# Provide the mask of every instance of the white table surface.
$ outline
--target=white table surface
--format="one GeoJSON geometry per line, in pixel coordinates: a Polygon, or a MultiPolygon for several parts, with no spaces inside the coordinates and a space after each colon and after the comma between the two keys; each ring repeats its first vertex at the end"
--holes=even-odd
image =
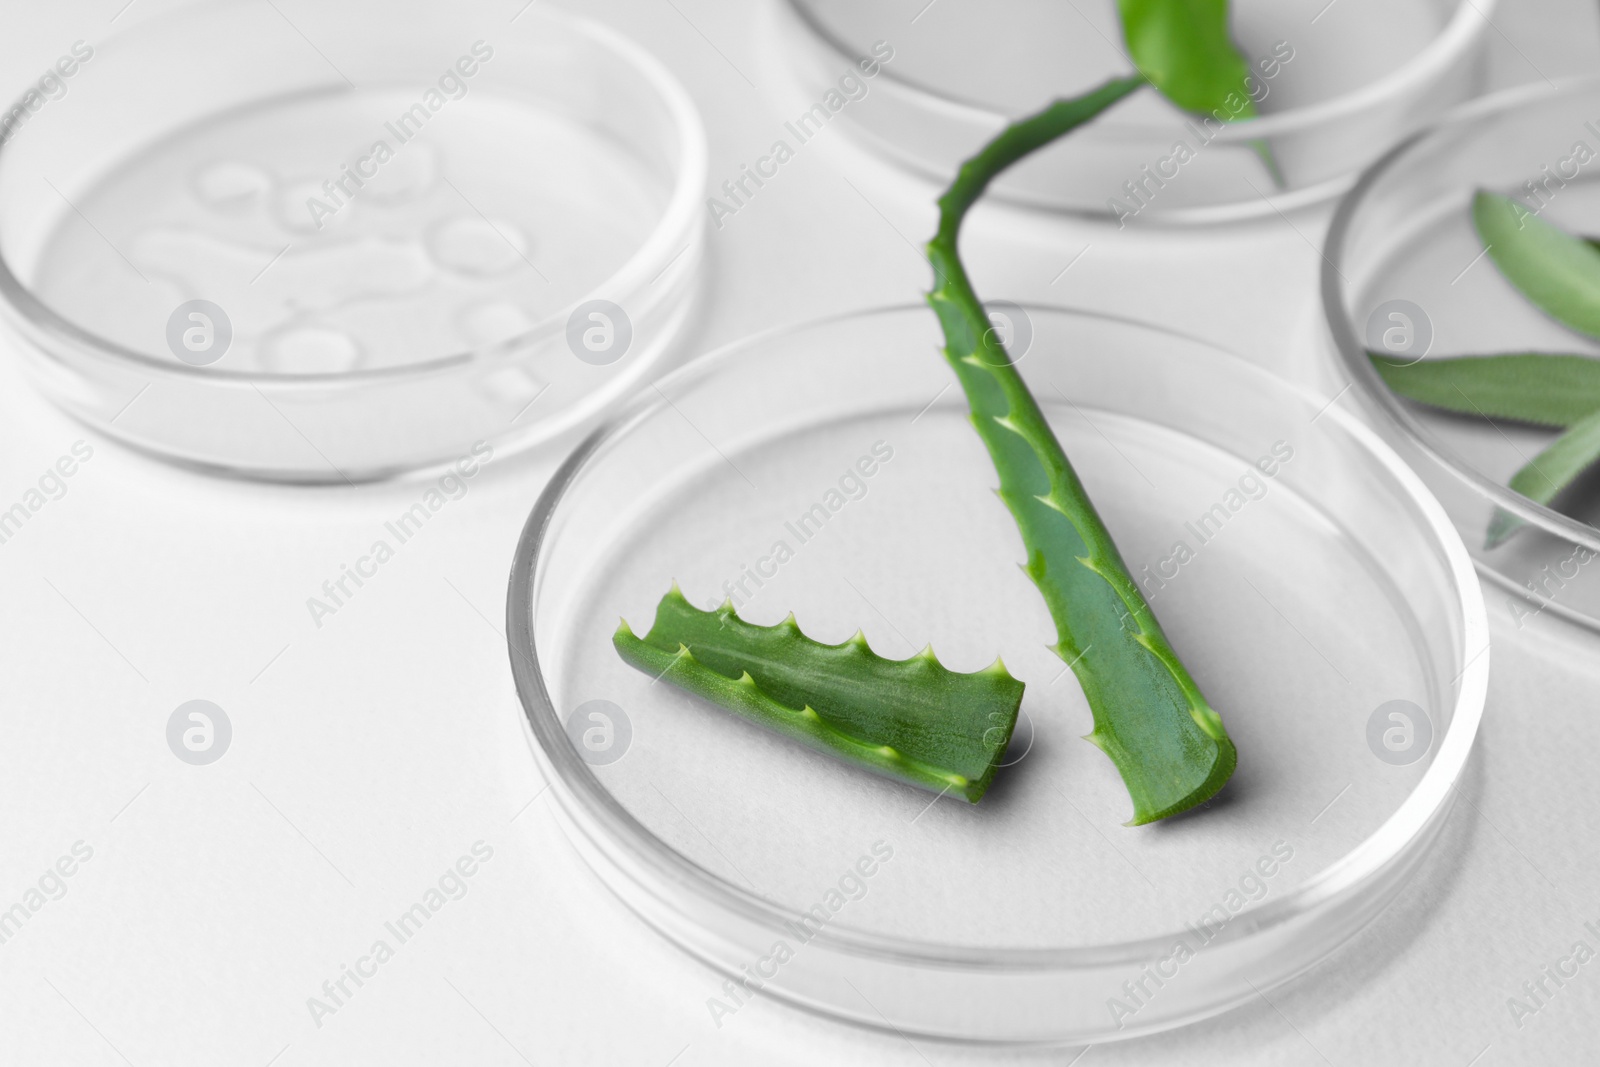
{"type": "MultiPolygon", "coordinates": [[[[8,907],[79,841],[94,853],[0,950],[0,1064],[560,1064],[1069,1063],[1081,1050],[993,1053],[854,1030],[759,1000],[716,1028],[704,1004],[720,981],[622,911],[564,844],[524,743],[501,630],[509,554],[555,455],[497,460],[337,616],[314,628],[304,602],[420,492],[408,484],[313,490],[235,483],[179,471],[127,452],[55,413],[0,359],[0,499],[15,499],[79,439],[95,450],[68,488],[0,549],[0,724],[0,908],[8,907]],[[477,840],[494,848],[461,900],[452,902],[319,1028],[306,1003],[477,840]],[[222,705],[235,729],[226,757],[203,768],[174,759],[164,735],[173,708],[196,697],[222,705]]],[[[1600,950],[1600,849],[1589,832],[1600,804],[1597,639],[1546,617],[1517,629],[1501,595],[1489,595],[1495,641],[1489,710],[1468,780],[1439,845],[1401,900],[1360,938],[1264,1001],[1170,1035],[1089,1049],[1080,1064],[1600,1063],[1600,962],[1589,963],[1538,1014],[1515,1025],[1505,1001],[1580,938],[1600,950]]],[[[1124,311],[1210,338],[1287,373],[1302,373],[1316,338],[1315,272],[1326,212],[1222,230],[1151,235],[981,209],[968,230],[969,264],[985,295],[1124,311]]],[[[930,191],[853,151],[830,129],[711,237],[707,300],[686,356],[775,325],[917,298],[929,275],[913,248],[931,228],[930,191]]],[[[758,44],[763,5],[732,0],[600,0],[580,7],[643,41],[687,84],[708,123],[712,185],[764,150],[781,125],[774,61],[758,44]]],[[[1580,0],[1504,0],[1490,35],[1496,82],[1508,84],[1590,70],[1600,53],[1595,6],[1580,0]]],[[[101,40],[124,0],[6,1],[0,55],[4,83],[21,86],[77,39],[101,40]]],[[[324,21],[362,16],[340,4],[276,0],[310,38],[324,21]]],[[[511,18],[523,0],[460,3],[464,21],[511,18]]],[[[162,0],[137,0],[118,25],[159,11],[162,0]]]]}

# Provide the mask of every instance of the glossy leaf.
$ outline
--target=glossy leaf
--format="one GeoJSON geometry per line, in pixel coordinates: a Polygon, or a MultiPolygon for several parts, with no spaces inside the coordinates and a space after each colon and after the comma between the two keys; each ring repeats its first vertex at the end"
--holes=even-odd
{"type": "Polygon", "coordinates": [[[1236,118],[1252,117],[1257,113],[1245,86],[1251,67],[1233,43],[1230,33],[1228,0],[1117,0],[1125,41],[1137,69],[1162,95],[1186,111],[1236,118]]]}
{"type": "Polygon", "coordinates": [[[1230,778],[1238,757],[1220,719],[1183,666],[1144,599],[1039,406],[994,331],[968,279],[958,253],[959,228],[967,211],[997,174],[1032,151],[1086,123],[1140,86],[1140,78],[1114,80],[1082,97],[1057,102],[1036,115],[1012,124],[960,169],[956,181],[940,199],[939,230],[927,248],[938,282],[928,298],[943,327],[946,357],[968,398],[973,424],[989,452],[1001,482],[998,493],[1015,520],[1028,555],[1024,571],[1040,590],[1058,632],[1053,651],[1075,671],[1095,718],[1090,740],[1104,751],[1120,772],[1134,805],[1132,824],[1148,823],[1186,810],[1212,797],[1230,778]]]}
{"type": "Polygon", "coordinates": [[[1528,211],[1521,203],[1502,195],[1481,190],[1474,198],[1472,211],[1475,227],[1487,253],[1504,277],[1542,311],[1567,327],[1594,337],[1600,337],[1600,250],[1583,238],[1573,236],[1528,211]]]}
{"type": "Polygon", "coordinates": [[[905,661],[888,660],[873,653],[861,633],[838,645],[822,644],[804,635],[792,615],[776,626],[759,626],[740,619],[730,603],[712,612],[694,608],[675,584],[659,604],[652,629],[640,639],[623,620],[613,639],[619,654],[633,666],[795,740],[905,782],[939,792],[950,791],[976,804],[991,783],[1014,729],[1024,688],[999,661],[981,671],[964,675],[944,668],[930,649],[905,661]]]}

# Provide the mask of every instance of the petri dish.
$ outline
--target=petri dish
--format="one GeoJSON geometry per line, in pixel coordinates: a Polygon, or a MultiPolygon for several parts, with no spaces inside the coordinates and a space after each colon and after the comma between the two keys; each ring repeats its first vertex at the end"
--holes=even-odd
{"type": "Polygon", "coordinates": [[[1092,1043],[1159,1031],[1223,1011],[1306,969],[1353,935],[1403,887],[1444,821],[1481,717],[1488,666],[1485,612],[1468,556],[1444,513],[1397,456],[1348,415],[1204,342],[1120,319],[1066,309],[1008,309],[1020,365],[1173,641],[1226,721],[1241,755],[1235,779],[1207,808],[1160,825],[1126,828],[1130,805],[1112,766],[1084,740],[1091,718],[1078,686],[1045,647],[1053,636],[1046,611],[1018,566],[1022,548],[938,348],[937,326],[924,306],[871,311],[759,336],[688,364],[593,435],[564,463],[532,511],[517,550],[508,595],[508,643],[531,745],[570,841],[603,881],[648,924],[711,967],[704,997],[736,1010],[744,985],[837,1020],[937,1038],[990,1043],[1092,1043]],[[793,611],[808,634],[837,642],[860,628],[878,653],[902,659],[930,643],[952,670],[978,670],[999,655],[1028,686],[1008,765],[978,806],[909,788],[813,754],[625,666],[610,646],[619,615],[642,627],[673,578],[697,604],[733,597],[744,618],[771,624],[793,611]]]}
{"type": "Polygon", "coordinates": [[[68,412],[125,443],[178,462],[245,477],[311,482],[371,479],[457,460],[481,440],[518,448],[572,434],[630,389],[666,352],[692,311],[703,243],[704,130],[685,91],[647,52],[600,24],[539,8],[484,25],[439,7],[400,18],[295,22],[266,0],[187,6],[91,45],[60,96],[47,99],[0,143],[0,306],[41,389],[68,412]]]}
{"type": "MultiPolygon", "coordinates": [[[[1118,219],[1119,226],[1141,223],[1197,224],[1263,217],[1334,199],[1389,144],[1482,90],[1485,33],[1495,9],[1492,0],[1348,0],[1330,6],[1248,0],[1233,5],[1233,33],[1256,73],[1248,88],[1261,116],[1248,121],[1199,122],[1147,91],[1135,95],[1066,140],[1037,154],[997,181],[993,191],[1002,198],[1048,210],[1118,219]],[[1268,148],[1277,173],[1263,161],[1262,144],[1268,148]]],[[[772,48],[786,57],[792,136],[803,138],[836,116],[854,139],[906,169],[941,184],[1006,122],[1131,70],[1113,2],[1054,5],[1014,0],[782,0],[773,23],[772,48]]]]}
{"type": "Polygon", "coordinates": [[[1330,227],[1321,279],[1326,325],[1324,377],[1330,392],[1345,389],[1430,487],[1455,522],[1479,569],[1521,627],[1537,616],[1559,617],[1592,629],[1600,627],[1600,569],[1590,565],[1600,549],[1600,498],[1582,481],[1558,501],[1561,511],[1537,504],[1505,487],[1513,474],[1555,438],[1555,433],[1511,423],[1481,421],[1432,411],[1393,395],[1371,368],[1365,354],[1371,324],[1401,313],[1406,333],[1393,335],[1394,351],[1420,359],[1515,351],[1573,352],[1600,357],[1597,343],[1546,318],[1505,280],[1486,257],[1471,222],[1470,202],[1477,189],[1490,189],[1516,197],[1541,217],[1577,233],[1600,233],[1600,186],[1594,165],[1578,166],[1573,157],[1580,143],[1600,149],[1592,124],[1600,109],[1600,80],[1586,79],[1495,94],[1475,103],[1391,151],[1368,171],[1340,207],[1330,227]],[[1488,547],[1487,530],[1497,509],[1510,513],[1527,525],[1495,548],[1488,547]]]}

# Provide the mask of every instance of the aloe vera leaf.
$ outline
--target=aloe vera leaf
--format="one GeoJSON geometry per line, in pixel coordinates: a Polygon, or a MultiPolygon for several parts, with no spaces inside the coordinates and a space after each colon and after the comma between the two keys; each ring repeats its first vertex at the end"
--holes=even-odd
{"type": "MultiPolygon", "coordinates": [[[[1508,483],[1510,489],[1540,504],[1548,504],[1584,471],[1600,459],[1600,409],[1576,421],[1559,437],[1517,472],[1508,483]]],[[[1486,536],[1486,547],[1492,549],[1501,544],[1524,523],[1509,512],[1497,509],[1490,523],[1486,536]]]]}
{"type": "Polygon", "coordinates": [[[613,639],[619,654],[631,665],[812,747],[866,766],[885,776],[942,793],[949,790],[975,804],[989,788],[1014,729],[1024,688],[999,659],[986,669],[966,675],[945,669],[930,648],[907,660],[889,660],[874,654],[861,633],[838,645],[826,645],[803,635],[792,614],[776,626],[758,626],[740,618],[729,602],[713,612],[694,608],[675,584],[659,603],[652,629],[640,639],[623,620],[613,639]]]}
{"type": "Polygon", "coordinates": [[[1538,217],[1510,197],[1481,190],[1474,197],[1472,212],[1476,230],[1489,256],[1504,277],[1540,310],[1567,327],[1593,337],[1600,337],[1600,249],[1538,217]]]}
{"type": "Polygon", "coordinates": [[[1368,352],[1375,368],[1391,390],[1412,400],[1452,412],[1564,429],[1600,408],[1600,359],[1577,354],[1517,353],[1405,361],[1376,352],[1368,352]]]}
{"type": "Polygon", "coordinates": [[[1088,737],[1115,763],[1134,804],[1133,826],[1185,811],[1213,796],[1230,778],[1238,757],[1221,721],[1178,658],[1138,588],[1039,407],[991,326],[959,260],[958,235],[965,213],[999,172],[1031,151],[1087,122],[1137,88],[1142,78],[1116,79],[1080,98],[1064,100],[1009,126],[965,165],[940,201],[939,229],[926,248],[938,282],[927,298],[941,322],[946,342],[944,352],[969,400],[972,421],[1000,476],[999,495],[1013,515],[1028,554],[1024,570],[1042,594],[1059,635],[1051,649],[1075,671],[1093,712],[1094,730],[1088,737]]]}

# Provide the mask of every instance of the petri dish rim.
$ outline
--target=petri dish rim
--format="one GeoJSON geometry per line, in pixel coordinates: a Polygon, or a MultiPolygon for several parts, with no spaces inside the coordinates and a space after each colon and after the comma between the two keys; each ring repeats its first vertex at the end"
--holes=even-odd
{"type": "MultiPolygon", "coordinates": [[[[1446,26],[1412,61],[1385,76],[1354,91],[1311,105],[1225,125],[1214,137],[1225,144],[1242,143],[1258,138],[1296,132],[1354,114],[1431,77],[1457,60],[1481,36],[1492,17],[1498,0],[1461,0],[1446,26]]],[[[884,66],[880,73],[894,84],[922,99],[931,109],[1000,126],[1015,118],[980,102],[944,93],[884,66]]],[[[791,13],[821,42],[845,61],[855,61],[856,52],[816,17],[807,0],[781,0],[791,13]]],[[[1141,123],[1106,123],[1099,127],[1101,137],[1139,139],[1166,132],[1165,128],[1141,123]]]]}
{"type": "MultiPolygon", "coordinates": [[[[1322,259],[1320,287],[1323,316],[1343,368],[1364,399],[1373,404],[1408,441],[1450,475],[1483,498],[1529,524],[1571,542],[1600,552],[1600,530],[1530,500],[1485,475],[1428,432],[1370,366],[1364,345],[1345,311],[1346,288],[1340,267],[1354,223],[1367,198],[1383,178],[1429,138],[1452,131],[1485,118],[1561,97],[1600,90],[1600,76],[1586,76],[1502,91],[1467,104],[1394,146],[1367,169],[1340,203],[1330,223],[1322,259]]],[[[1479,565],[1480,573],[1509,588],[1524,591],[1486,562],[1479,565]]],[[[1584,617],[1558,604],[1548,605],[1564,616],[1582,621],[1584,617]]]]}
{"type": "MultiPolygon", "coordinates": [[[[375,381],[423,378],[483,362],[559,332],[567,316],[581,299],[522,333],[489,346],[441,355],[417,363],[327,374],[244,371],[189,365],[152,356],[104,338],[70,321],[38,298],[14,273],[4,254],[0,251],[0,298],[29,326],[92,357],[117,363],[130,362],[156,375],[180,379],[213,379],[241,384],[270,383],[277,388],[304,388],[318,391],[375,381]]],[[[661,216],[644,241],[615,272],[592,291],[631,292],[655,275],[681,233],[691,229],[707,165],[707,140],[703,122],[686,89],[653,54],[629,38],[592,19],[543,6],[531,14],[559,30],[588,38],[592,44],[616,53],[640,72],[672,117],[678,160],[671,193],[661,216]]],[[[196,8],[242,8],[247,0],[231,0],[226,4],[206,4],[196,0],[114,34],[103,45],[135,40],[181,21],[196,8]]],[[[255,100],[233,110],[247,110],[300,96],[358,91],[332,83],[326,88],[312,89],[255,100]]],[[[0,167],[8,160],[5,144],[0,143],[0,167]]],[[[226,110],[209,114],[210,120],[230,112],[226,110]]]]}
{"type": "MultiPolygon", "coordinates": [[[[571,794],[629,856],[709,904],[779,932],[792,913],[700,866],[661,840],[620,804],[570,744],[551,701],[533,638],[534,581],[550,524],[569,488],[610,443],[670,404],[663,395],[638,396],[610,422],[591,433],[561,464],[537,500],[519,537],[509,577],[506,624],[509,660],[532,745],[537,745],[559,778],[554,791],[560,804],[571,794]]],[[[1487,614],[1470,557],[1448,516],[1419,479],[1377,435],[1353,417],[1330,406],[1323,411],[1377,458],[1424,512],[1428,530],[1445,553],[1461,611],[1463,648],[1481,650],[1469,659],[1460,675],[1461,687],[1437,755],[1407,798],[1365,841],[1281,897],[1244,908],[1219,932],[1213,943],[1246,942],[1348,896],[1403,855],[1451,807],[1452,791],[1470,756],[1484,709],[1489,665],[1487,614]]],[[[811,940],[843,954],[927,967],[998,972],[1048,971],[1142,962],[1167,949],[1181,930],[1133,940],[1080,946],[1028,948],[957,945],[824,927],[811,940]]],[[[771,329],[714,350],[671,373],[660,384],[680,389],[709,376],[772,339],[883,314],[927,310],[918,304],[868,309],[771,329]]],[[[1097,320],[1204,346],[1264,383],[1321,407],[1323,399],[1199,338],[1120,316],[1072,308],[1026,305],[1027,311],[1097,320]]]]}

